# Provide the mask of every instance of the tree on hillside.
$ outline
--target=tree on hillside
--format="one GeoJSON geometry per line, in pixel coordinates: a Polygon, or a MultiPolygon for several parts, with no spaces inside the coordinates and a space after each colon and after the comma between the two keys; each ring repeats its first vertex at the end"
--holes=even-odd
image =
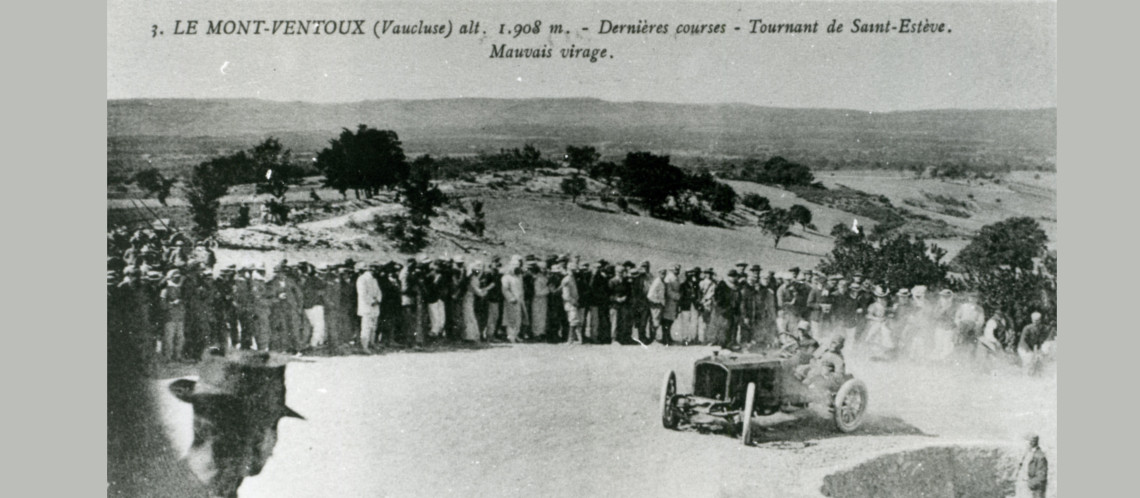
{"type": "Polygon", "coordinates": [[[436,208],[443,205],[447,199],[440,189],[431,183],[433,174],[434,160],[428,155],[417,157],[412,163],[409,177],[400,186],[401,201],[411,216],[421,216],[426,219],[436,215],[436,208]]]}
{"type": "Polygon", "coordinates": [[[605,161],[597,163],[587,171],[590,177],[603,182],[607,187],[612,186],[612,181],[617,176],[619,168],[618,165],[610,161],[605,161]]]}
{"type": "Polygon", "coordinates": [[[563,193],[572,197],[572,202],[576,202],[576,198],[586,192],[587,184],[585,178],[582,177],[575,173],[561,181],[561,189],[563,193]]]}
{"type": "Polygon", "coordinates": [[[797,163],[791,162],[780,156],[776,156],[769,159],[757,167],[752,163],[746,163],[742,171],[743,177],[748,180],[765,184],[779,185],[784,187],[799,186],[811,186],[814,181],[814,176],[808,167],[797,163]]]}
{"type": "Polygon", "coordinates": [[[688,176],[683,171],[669,163],[669,156],[658,156],[648,152],[632,152],[627,154],[619,172],[621,194],[636,198],[654,216],[667,201],[684,190],[688,176]]]}
{"type": "Polygon", "coordinates": [[[759,225],[764,232],[774,238],[774,248],[778,246],[779,241],[784,237],[790,234],[789,230],[792,225],[793,221],[788,210],[781,208],[774,208],[762,214],[759,219],[759,225]]]}
{"type": "Polygon", "coordinates": [[[133,175],[132,180],[141,189],[145,192],[155,197],[161,205],[166,206],[166,201],[175,182],[173,178],[167,179],[155,168],[151,167],[142,170],[133,175]]]}
{"type": "Polygon", "coordinates": [[[710,203],[713,196],[718,183],[711,173],[707,168],[701,168],[698,172],[687,177],[685,183],[685,188],[690,191],[698,195],[700,199],[710,203]]]}
{"type": "Polygon", "coordinates": [[[1034,266],[1034,260],[1044,255],[1047,240],[1047,236],[1036,220],[1028,217],[1016,217],[982,227],[974,238],[955,258],[955,263],[965,271],[971,273],[981,273],[997,267],[1006,267],[1030,271],[1034,266]]]}
{"type": "Polygon", "coordinates": [[[802,205],[796,204],[790,207],[789,212],[793,222],[799,224],[804,229],[814,229],[814,225],[812,223],[812,214],[810,210],[802,205]]]}
{"type": "Polygon", "coordinates": [[[735,210],[735,203],[737,195],[732,187],[726,184],[717,182],[713,188],[711,197],[709,203],[711,209],[720,213],[725,214],[729,213],[735,210]]]}
{"type": "Polygon", "coordinates": [[[744,206],[759,211],[765,211],[771,208],[770,202],[767,198],[754,193],[749,193],[744,196],[741,201],[744,206]]]}
{"type": "Polygon", "coordinates": [[[1006,313],[1018,328],[1025,325],[1033,311],[1041,312],[1047,326],[1056,324],[1056,256],[1047,252],[1047,236],[1036,221],[1028,217],[1017,217],[984,226],[954,260],[954,264],[966,274],[966,283],[977,291],[982,305],[989,311],[1000,309],[1006,313]]]}
{"type": "Polygon", "coordinates": [[[399,186],[409,175],[409,166],[397,133],[390,130],[378,130],[361,124],[355,132],[344,128],[338,138],[330,140],[330,145],[318,153],[315,167],[325,175],[324,185],[336,189],[344,196],[349,189],[354,191],[355,196],[359,199],[362,190],[367,198],[373,196],[382,188],[393,188],[399,186]]]}
{"type": "Polygon", "coordinates": [[[934,245],[930,245],[919,239],[914,239],[904,235],[897,235],[877,241],[873,241],[840,225],[836,225],[831,232],[836,238],[835,245],[818,268],[825,273],[839,273],[847,275],[860,271],[869,279],[889,289],[909,288],[918,285],[938,286],[945,283],[948,265],[942,261],[947,251],[934,245]]]}
{"type": "Polygon", "coordinates": [[[217,158],[210,161],[201,163],[194,167],[187,185],[187,200],[190,206],[194,227],[193,231],[196,236],[202,238],[208,237],[217,230],[217,216],[220,205],[219,199],[225,195],[229,186],[226,180],[225,168],[230,165],[228,158],[217,158]]]}
{"type": "Polygon", "coordinates": [[[417,158],[411,163],[409,176],[398,186],[402,205],[406,208],[406,214],[388,217],[377,217],[376,222],[377,228],[385,233],[396,242],[396,246],[399,251],[407,253],[415,253],[427,246],[429,242],[427,234],[431,218],[437,214],[436,208],[444,204],[447,198],[438,188],[431,183],[434,163],[431,157],[425,155],[417,158]]]}
{"type": "Polygon", "coordinates": [[[276,138],[270,137],[251,149],[247,155],[250,162],[257,193],[268,193],[282,202],[290,184],[300,183],[301,175],[300,169],[292,164],[291,151],[284,148],[276,138]]]}
{"type": "Polygon", "coordinates": [[[590,146],[585,146],[579,147],[570,145],[566,149],[566,159],[571,167],[577,169],[579,173],[583,173],[588,172],[601,157],[594,147],[590,146]]]}

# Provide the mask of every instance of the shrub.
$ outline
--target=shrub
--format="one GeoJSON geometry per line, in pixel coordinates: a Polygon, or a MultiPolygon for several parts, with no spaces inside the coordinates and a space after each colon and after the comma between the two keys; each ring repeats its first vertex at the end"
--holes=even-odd
{"type": "Polygon", "coordinates": [[[249,227],[251,221],[250,214],[250,209],[248,205],[243,204],[238,208],[238,212],[234,219],[231,222],[231,226],[237,228],[249,227]]]}
{"type": "Polygon", "coordinates": [[[742,204],[747,207],[759,211],[765,211],[770,209],[770,200],[755,193],[749,193],[744,196],[742,200],[742,204]]]}

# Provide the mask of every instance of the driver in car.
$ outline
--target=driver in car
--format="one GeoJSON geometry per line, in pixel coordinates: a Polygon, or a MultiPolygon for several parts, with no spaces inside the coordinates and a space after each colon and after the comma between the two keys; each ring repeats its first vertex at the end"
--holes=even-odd
{"type": "Polygon", "coordinates": [[[813,358],[811,363],[804,372],[804,383],[812,388],[825,389],[830,392],[838,390],[844,380],[846,372],[843,351],[846,339],[842,336],[838,336],[831,340],[826,348],[822,348],[813,358]]]}

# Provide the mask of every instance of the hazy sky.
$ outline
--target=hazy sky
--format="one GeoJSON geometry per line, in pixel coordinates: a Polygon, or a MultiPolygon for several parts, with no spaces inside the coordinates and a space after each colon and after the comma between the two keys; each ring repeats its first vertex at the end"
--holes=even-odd
{"type": "Polygon", "coordinates": [[[609,100],[701,103],[740,102],[768,106],[846,108],[878,111],[941,108],[1035,108],[1056,106],[1056,5],[1050,2],[892,3],[817,2],[727,3],[713,2],[660,4],[559,2],[527,3],[398,4],[371,2],[228,2],[149,0],[110,1],[108,7],[108,98],[165,97],[208,98],[246,97],[288,101],[345,102],[372,99],[594,97],[609,100]],[[273,19],[363,19],[366,36],[205,35],[208,20],[262,19],[270,29],[273,19]],[[897,26],[901,17],[947,23],[950,34],[825,34],[825,28],[834,18],[849,30],[854,19],[897,26]],[[618,23],[668,23],[671,31],[679,24],[725,23],[726,35],[599,35],[603,19],[618,23]],[[476,19],[485,36],[373,35],[373,23],[386,19],[405,24],[465,23],[476,19]],[[819,22],[819,34],[749,34],[752,18],[768,23],[819,22]],[[490,59],[493,44],[516,48],[552,48],[553,59],[490,59]],[[612,57],[596,62],[559,58],[559,49],[571,47],[606,48],[612,57]],[[542,20],[542,35],[499,36],[499,24],[531,23],[542,20]],[[197,36],[174,36],[175,20],[199,20],[197,36]],[[569,34],[553,35],[547,32],[551,23],[563,24],[569,34]],[[152,38],[152,24],[165,34],[152,38]]]}

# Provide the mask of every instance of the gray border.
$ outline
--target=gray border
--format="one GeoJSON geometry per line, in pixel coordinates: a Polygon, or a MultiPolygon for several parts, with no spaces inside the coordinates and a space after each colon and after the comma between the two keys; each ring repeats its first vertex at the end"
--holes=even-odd
{"type": "Polygon", "coordinates": [[[106,82],[106,4],[102,2],[76,2],[72,5],[20,3],[4,10],[10,23],[6,36],[6,126],[5,229],[4,260],[7,264],[5,311],[5,372],[7,376],[4,424],[7,428],[4,495],[11,496],[92,496],[106,489],[106,419],[105,300],[99,274],[103,272],[105,226],[106,82]]]}

